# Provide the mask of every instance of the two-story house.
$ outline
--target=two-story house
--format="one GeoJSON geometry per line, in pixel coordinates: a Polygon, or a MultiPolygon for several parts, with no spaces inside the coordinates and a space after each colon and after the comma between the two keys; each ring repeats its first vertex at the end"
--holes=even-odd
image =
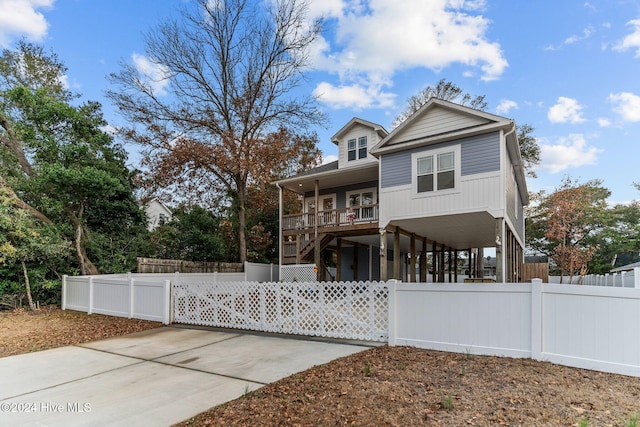
{"type": "Polygon", "coordinates": [[[318,280],[385,280],[391,278],[412,281],[457,281],[457,261],[462,250],[472,262],[478,248],[496,248],[496,281],[520,281],[524,242],[524,207],[529,201],[515,124],[512,120],[438,99],[431,100],[390,133],[379,125],[357,118],[352,119],[331,138],[338,147],[339,160],[277,182],[280,191],[296,192],[304,201],[301,213],[281,216],[281,264],[313,263],[318,266],[318,280]]]}

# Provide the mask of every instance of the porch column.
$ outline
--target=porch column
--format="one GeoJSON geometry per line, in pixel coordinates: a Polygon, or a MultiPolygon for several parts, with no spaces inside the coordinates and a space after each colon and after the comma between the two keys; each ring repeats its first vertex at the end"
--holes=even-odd
{"type": "Polygon", "coordinates": [[[400,229],[396,225],[394,232],[394,247],[393,251],[394,261],[394,269],[393,278],[400,281],[400,263],[401,259],[400,252],[400,229]]]}
{"type": "Polygon", "coordinates": [[[422,250],[420,256],[420,281],[424,283],[428,282],[427,281],[427,238],[423,236],[422,243],[422,250]]]}
{"type": "Polygon", "coordinates": [[[415,249],[416,241],[416,237],[415,233],[411,233],[410,250],[410,282],[416,283],[416,247],[415,249]]]}
{"type": "Polygon", "coordinates": [[[279,229],[278,249],[279,255],[279,266],[282,266],[283,262],[284,239],[283,230],[282,220],[283,210],[283,188],[278,184],[276,184],[278,188],[279,192],[279,216],[278,214],[279,229]]]}
{"type": "Polygon", "coordinates": [[[458,281],[458,249],[454,250],[454,283],[457,283],[458,281]]]}
{"type": "Polygon", "coordinates": [[[318,207],[319,199],[319,180],[315,180],[315,194],[314,225],[314,263],[316,266],[318,271],[317,276],[317,280],[320,280],[321,274],[320,270],[321,266],[320,242],[318,238],[318,217],[319,205],[318,207]]]}
{"type": "Polygon", "coordinates": [[[453,264],[452,255],[452,251],[450,247],[447,252],[448,256],[448,282],[451,283],[452,283],[452,274],[453,276],[452,268],[453,264]]]}
{"type": "Polygon", "coordinates": [[[444,282],[445,274],[445,268],[444,270],[445,261],[444,263],[445,257],[445,245],[441,244],[440,252],[439,256],[440,258],[439,262],[438,277],[440,283],[444,282]]]}
{"type": "Polygon", "coordinates": [[[386,235],[386,231],[383,227],[379,230],[380,234],[380,281],[384,281],[388,280],[388,262],[387,258],[386,235]]]}
{"type": "Polygon", "coordinates": [[[336,265],[336,281],[340,282],[341,280],[342,282],[342,240],[341,238],[337,238],[337,242],[336,257],[337,258],[336,265]]]}
{"type": "Polygon", "coordinates": [[[434,283],[439,281],[438,280],[437,271],[439,267],[438,268],[439,259],[438,261],[437,250],[437,243],[435,240],[432,245],[432,280],[434,283]]]}
{"type": "Polygon", "coordinates": [[[496,283],[504,283],[505,279],[505,259],[503,251],[504,229],[504,218],[497,218],[496,221],[495,233],[496,237],[495,241],[496,243],[496,283]]]}
{"type": "Polygon", "coordinates": [[[359,261],[358,257],[359,247],[358,241],[353,244],[353,279],[354,281],[358,281],[358,267],[359,261]]]}

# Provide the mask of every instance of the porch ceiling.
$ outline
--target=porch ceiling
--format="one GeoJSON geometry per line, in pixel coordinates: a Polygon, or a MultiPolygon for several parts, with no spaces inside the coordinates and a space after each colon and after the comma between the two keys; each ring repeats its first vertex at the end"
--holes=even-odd
{"type": "Polygon", "coordinates": [[[318,180],[320,189],[331,188],[346,186],[365,182],[378,180],[378,163],[369,163],[364,165],[350,167],[342,169],[338,169],[307,175],[301,175],[285,179],[278,182],[281,187],[293,192],[301,194],[315,190],[315,181],[318,180]]]}
{"type": "MultiPolygon", "coordinates": [[[[494,217],[485,212],[453,215],[392,221],[389,226],[399,226],[404,232],[415,233],[417,238],[416,247],[418,251],[422,250],[421,238],[426,237],[429,242],[426,247],[429,251],[433,249],[431,242],[436,241],[439,245],[443,243],[448,247],[459,250],[482,247],[495,247],[495,231],[496,221],[494,217]]],[[[343,241],[347,244],[355,242],[365,245],[379,246],[380,242],[379,234],[356,236],[342,236],[343,241]]],[[[410,237],[405,234],[400,234],[400,249],[407,254],[410,250],[410,237]]],[[[394,240],[393,233],[387,232],[385,246],[389,249],[393,248],[394,240]]],[[[336,246],[336,238],[330,244],[336,246]]]]}
{"type": "Polygon", "coordinates": [[[496,219],[485,211],[476,213],[471,213],[400,220],[391,221],[390,225],[397,226],[406,231],[428,239],[458,250],[481,247],[496,247],[496,219]]]}

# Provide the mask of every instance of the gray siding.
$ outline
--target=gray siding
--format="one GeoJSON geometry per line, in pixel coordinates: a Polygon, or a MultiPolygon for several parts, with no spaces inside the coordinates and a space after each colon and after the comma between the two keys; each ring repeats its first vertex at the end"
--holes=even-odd
{"type": "MultiPolygon", "coordinates": [[[[378,188],[378,181],[368,181],[370,182],[361,183],[354,185],[345,186],[330,188],[325,188],[319,189],[319,195],[336,194],[336,208],[338,209],[346,207],[346,193],[354,190],[371,188],[373,187],[378,188]]],[[[305,192],[305,198],[314,196],[315,192],[305,192]]]]}
{"type": "Polygon", "coordinates": [[[496,171],[500,171],[500,132],[494,132],[494,133],[468,138],[461,140],[461,175],[464,176],[496,171]]]}
{"type": "Polygon", "coordinates": [[[426,151],[430,149],[438,149],[461,144],[461,175],[465,176],[500,170],[500,132],[495,132],[490,134],[471,137],[425,147],[415,148],[411,150],[383,155],[380,160],[381,176],[381,188],[387,188],[412,184],[412,170],[411,157],[413,153],[426,151]]]}

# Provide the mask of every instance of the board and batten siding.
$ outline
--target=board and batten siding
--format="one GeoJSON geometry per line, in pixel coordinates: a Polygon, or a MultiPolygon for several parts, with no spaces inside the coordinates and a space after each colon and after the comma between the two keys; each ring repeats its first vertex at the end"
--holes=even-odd
{"type": "Polygon", "coordinates": [[[383,155],[380,160],[381,176],[381,188],[388,188],[397,186],[410,185],[412,181],[412,157],[413,153],[425,152],[432,149],[438,149],[461,145],[461,177],[498,171],[500,170],[500,132],[495,132],[490,134],[471,137],[426,147],[422,147],[400,152],[383,155]]]}
{"type": "Polygon", "coordinates": [[[467,115],[452,111],[445,108],[434,108],[415,120],[408,126],[406,130],[401,130],[390,144],[392,145],[436,135],[444,134],[449,132],[481,125],[488,123],[488,120],[474,116],[467,115]]]}

